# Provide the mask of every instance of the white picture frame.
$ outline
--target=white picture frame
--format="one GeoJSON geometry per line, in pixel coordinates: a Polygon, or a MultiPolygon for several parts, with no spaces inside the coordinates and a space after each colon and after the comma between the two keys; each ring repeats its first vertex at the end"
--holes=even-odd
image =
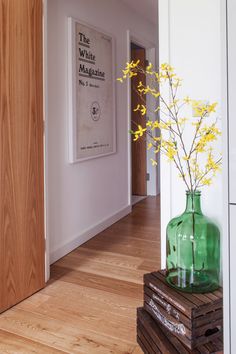
{"type": "Polygon", "coordinates": [[[116,117],[115,86],[116,81],[115,74],[115,44],[114,37],[102,30],[71,17],[68,17],[68,104],[69,138],[69,163],[75,163],[109,155],[116,153],[116,117]]]}

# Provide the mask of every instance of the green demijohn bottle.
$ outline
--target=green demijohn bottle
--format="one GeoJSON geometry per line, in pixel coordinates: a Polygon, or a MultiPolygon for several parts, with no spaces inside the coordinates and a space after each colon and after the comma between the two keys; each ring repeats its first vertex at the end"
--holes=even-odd
{"type": "Polygon", "coordinates": [[[215,291],[219,286],[220,262],[220,233],[218,227],[201,212],[201,191],[195,192],[186,192],[187,199],[185,212],[181,215],[171,220],[167,227],[167,267],[166,280],[171,286],[184,292],[195,293],[203,293],[215,291]]]}

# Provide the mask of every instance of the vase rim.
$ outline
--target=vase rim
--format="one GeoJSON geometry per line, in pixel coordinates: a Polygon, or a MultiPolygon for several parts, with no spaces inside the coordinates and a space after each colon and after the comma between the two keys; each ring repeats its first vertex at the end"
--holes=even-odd
{"type": "Polygon", "coordinates": [[[192,191],[187,190],[186,193],[186,195],[193,195],[200,196],[201,195],[201,191],[200,190],[192,191]]]}

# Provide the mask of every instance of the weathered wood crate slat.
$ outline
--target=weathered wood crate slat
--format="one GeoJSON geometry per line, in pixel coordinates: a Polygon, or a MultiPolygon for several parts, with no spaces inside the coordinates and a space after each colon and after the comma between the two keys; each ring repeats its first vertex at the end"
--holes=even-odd
{"type": "Polygon", "coordinates": [[[223,346],[222,340],[216,339],[206,344],[200,346],[192,350],[183,344],[177,337],[172,334],[167,332],[165,327],[155,321],[142,307],[137,310],[137,341],[145,354],[199,354],[223,354],[222,350],[223,346]]]}
{"type": "Polygon", "coordinates": [[[222,338],[223,330],[223,301],[222,288],[212,293],[202,294],[192,294],[181,292],[169,286],[165,280],[165,271],[159,271],[144,275],[144,309],[152,316],[154,320],[163,325],[166,329],[180,340],[191,350],[199,346],[218,338],[222,338]]]}

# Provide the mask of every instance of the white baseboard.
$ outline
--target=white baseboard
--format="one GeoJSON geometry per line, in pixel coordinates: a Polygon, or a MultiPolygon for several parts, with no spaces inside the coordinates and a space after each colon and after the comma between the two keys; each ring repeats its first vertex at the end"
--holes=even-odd
{"type": "Polygon", "coordinates": [[[132,209],[131,206],[126,206],[114,214],[109,216],[108,218],[104,219],[100,222],[98,224],[94,225],[75,237],[74,239],[63,245],[54,251],[53,250],[50,254],[50,264],[52,264],[84,243],[115,223],[130,213],[132,209]]]}

